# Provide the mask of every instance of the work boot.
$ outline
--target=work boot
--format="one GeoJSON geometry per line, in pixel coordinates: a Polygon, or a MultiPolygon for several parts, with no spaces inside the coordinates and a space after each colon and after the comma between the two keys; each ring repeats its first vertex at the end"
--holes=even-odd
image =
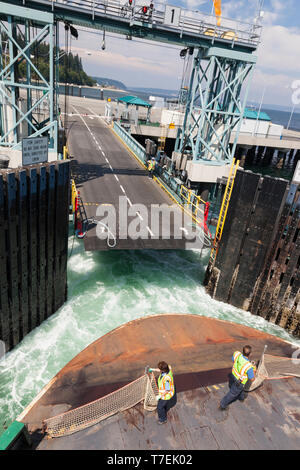
{"type": "Polygon", "coordinates": [[[167,420],[163,421],[158,420],[157,423],[161,425],[164,424],[168,423],[167,422],[167,420]]]}
{"type": "Polygon", "coordinates": [[[220,404],[218,409],[221,411],[225,411],[228,410],[228,407],[223,408],[220,404]]]}

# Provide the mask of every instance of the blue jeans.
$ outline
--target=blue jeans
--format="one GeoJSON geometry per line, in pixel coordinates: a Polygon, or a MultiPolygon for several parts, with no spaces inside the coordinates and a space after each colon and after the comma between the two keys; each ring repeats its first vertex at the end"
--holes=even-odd
{"type": "Polygon", "coordinates": [[[158,415],[159,421],[164,422],[167,420],[167,413],[177,402],[177,400],[176,391],[174,395],[171,399],[167,400],[163,400],[161,399],[158,401],[157,408],[158,415]]]}
{"type": "Polygon", "coordinates": [[[227,395],[221,400],[220,404],[221,408],[225,408],[231,403],[237,400],[243,401],[245,398],[245,393],[244,391],[245,385],[244,385],[237,381],[235,377],[231,374],[229,374],[229,389],[230,389],[227,395]]]}

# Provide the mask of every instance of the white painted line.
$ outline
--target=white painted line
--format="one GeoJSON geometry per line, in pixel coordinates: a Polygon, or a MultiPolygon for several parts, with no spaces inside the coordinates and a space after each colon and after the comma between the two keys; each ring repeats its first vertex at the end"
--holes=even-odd
{"type": "Polygon", "coordinates": [[[98,115],[92,110],[89,108],[88,109],[91,113],[102,121],[105,125],[109,127],[109,124],[106,122],[105,117],[107,116],[102,116],[98,115]]]}
{"type": "MultiPolygon", "coordinates": [[[[97,140],[91,131],[91,130],[83,118],[78,112],[74,105],[71,105],[78,114],[90,133],[102,154],[105,158],[105,159],[109,165],[110,168],[113,173],[113,169],[109,161],[106,157],[106,155],[103,151],[100,144],[97,141],[97,140]]],[[[98,116],[94,113],[96,117],[100,117],[98,116]]],[[[123,191],[124,193],[126,192],[124,191],[123,191]]]]}
{"type": "Polygon", "coordinates": [[[120,187],[123,193],[125,194],[125,191],[122,185],[120,185],[120,187]]]}
{"type": "Polygon", "coordinates": [[[136,212],[136,213],[140,219],[141,220],[143,221],[144,220],[143,217],[138,213],[140,212],[136,212]]]}
{"type": "Polygon", "coordinates": [[[115,179],[119,182],[119,179],[117,175],[114,175],[115,179]]]}
{"type": "Polygon", "coordinates": [[[130,206],[132,207],[132,203],[128,197],[127,196],[127,200],[130,206]]]}

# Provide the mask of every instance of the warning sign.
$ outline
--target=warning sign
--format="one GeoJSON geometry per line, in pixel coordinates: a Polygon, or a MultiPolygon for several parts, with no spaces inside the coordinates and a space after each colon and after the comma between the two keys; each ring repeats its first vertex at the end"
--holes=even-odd
{"type": "Polygon", "coordinates": [[[35,138],[26,138],[22,140],[22,162],[23,166],[28,165],[45,162],[49,161],[48,160],[48,137],[37,137],[35,138]]]}

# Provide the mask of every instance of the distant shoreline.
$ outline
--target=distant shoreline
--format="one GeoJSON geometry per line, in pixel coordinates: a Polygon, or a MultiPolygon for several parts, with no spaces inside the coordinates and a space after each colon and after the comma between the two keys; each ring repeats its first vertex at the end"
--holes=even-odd
{"type": "Polygon", "coordinates": [[[113,88],[107,87],[103,87],[99,85],[95,86],[82,85],[74,84],[67,83],[67,84],[59,82],[58,85],[64,87],[66,86],[70,87],[74,87],[92,89],[96,89],[101,90],[101,89],[109,91],[122,92],[126,93],[127,91],[128,90],[113,88]]]}

